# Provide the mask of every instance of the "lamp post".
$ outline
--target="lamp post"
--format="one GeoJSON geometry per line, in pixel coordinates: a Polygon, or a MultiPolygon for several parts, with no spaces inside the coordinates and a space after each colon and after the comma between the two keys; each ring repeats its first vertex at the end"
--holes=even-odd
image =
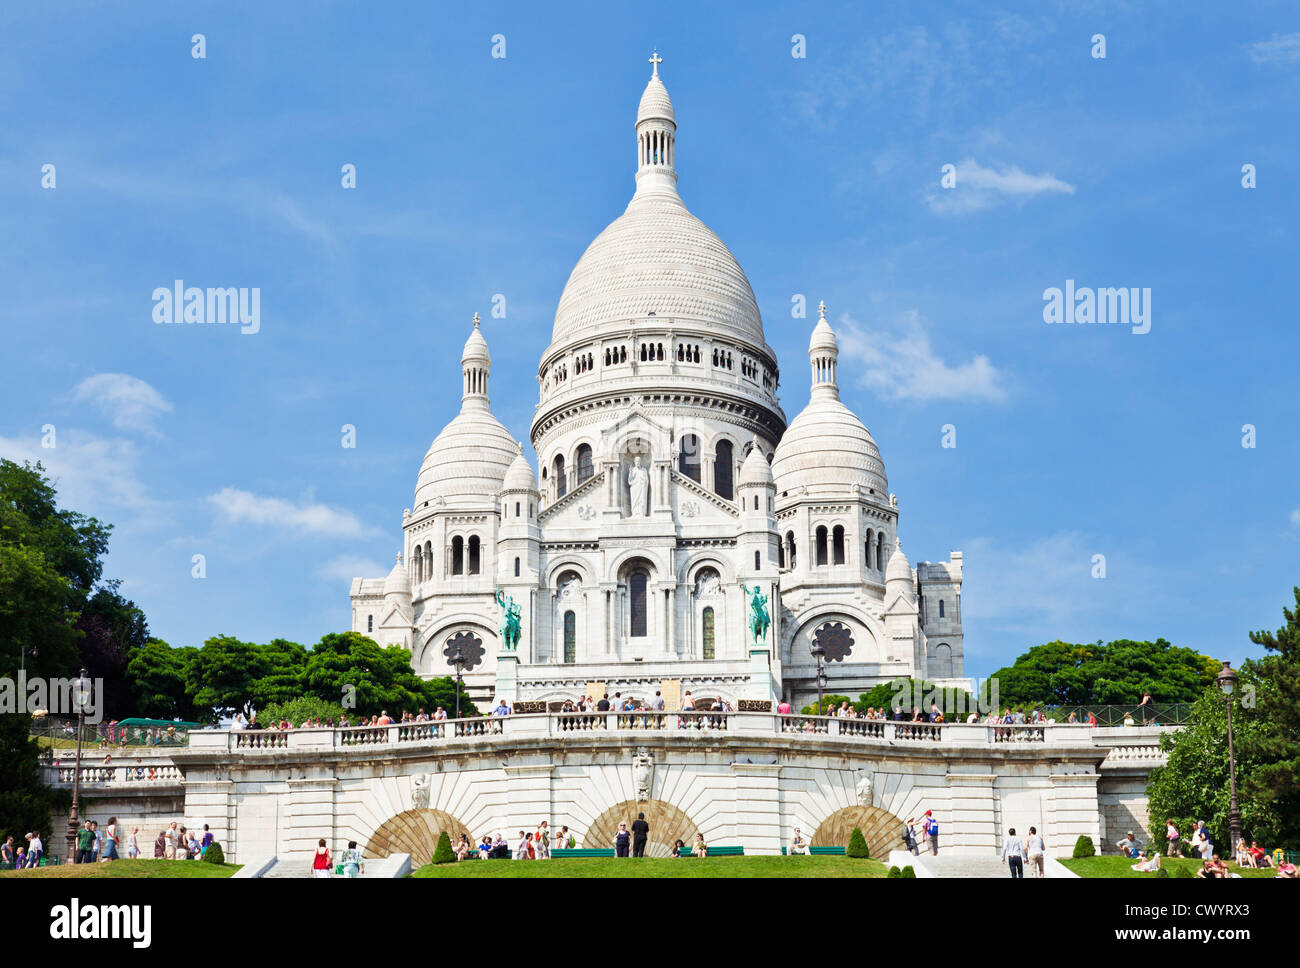
{"type": "Polygon", "coordinates": [[[465,662],[465,657],[458,646],[450,657],[450,662],[456,670],[455,699],[455,718],[459,720],[461,682],[462,668],[465,662]]]}
{"type": "Polygon", "coordinates": [[[1230,774],[1230,844],[1231,854],[1235,856],[1241,837],[1241,827],[1240,814],[1235,783],[1235,752],[1233,738],[1231,715],[1232,700],[1238,681],[1238,676],[1230,667],[1230,662],[1224,661],[1216,681],[1224,695],[1227,712],[1227,720],[1230,774]]]}
{"type": "Polygon", "coordinates": [[[817,715],[824,715],[823,705],[823,692],[826,679],[823,669],[823,664],[825,653],[825,647],[819,640],[814,639],[809,649],[817,664],[817,674],[818,694],[817,715]]]}
{"type": "Polygon", "coordinates": [[[78,677],[73,684],[72,698],[78,714],[77,727],[77,740],[74,767],[73,793],[71,811],[68,823],[66,863],[73,863],[76,849],[76,842],[79,826],[79,798],[80,768],[85,709],[89,702],[91,690],[91,685],[86,669],[81,668],[78,677]]]}

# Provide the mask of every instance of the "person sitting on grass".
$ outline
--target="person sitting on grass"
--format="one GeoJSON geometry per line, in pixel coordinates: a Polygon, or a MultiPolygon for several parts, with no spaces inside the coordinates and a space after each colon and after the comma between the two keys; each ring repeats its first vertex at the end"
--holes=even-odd
{"type": "Polygon", "coordinates": [[[808,844],[806,839],[799,828],[795,828],[791,843],[790,852],[792,856],[797,854],[802,855],[808,854],[808,844]]]}
{"type": "Polygon", "coordinates": [[[1216,868],[1213,864],[1210,858],[1203,860],[1201,866],[1197,871],[1195,876],[1198,878],[1207,878],[1205,879],[1217,878],[1221,876],[1216,868]]]}
{"type": "Polygon", "coordinates": [[[1242,851],[1244,863],[1239,861],[1240,866],[1248,866],[1254,868],[1267,868],[1271,866],[1271,862],[1268,853],[1258,845],[1257,841],[1252,841],[1250,847],[1242,851]]]}
{"type": "Polygon", "coordinates": [[[695,856],[702,858],[707,857],[708,849],[701,832],[697,832],[692,850],[695,856]]]}
{"type": "Polygon", "coordinates": [[[1154,872],[1161,869],[1161,858],[1160,854],[1150,848],[1146,854],[1145,859],[1139,861],[1137,864],[1131,865],[1131,869],[1137,872],[1154,872]]]}
{"type": "Polygon", "coordinates": [[[1221,860],[1218,854],[1213,854],[1209,864],[1215,870],[1218,877],[1223,878],[1240,878],[1241,874],[1231,871],[1227,863],[1221,860]]]}
{"type": "Polygon", "coordinates": [[[670,856],[674,858],[680,858],[685,850],[684,842],[680,839],[677,839],[671,851],[670,856]]]}
{"type": "Polygon", "coordinates": [[[1278,871],[1274,878],[1293,879],[1297,879],[1297,869],[1295,865],[1284,860],[1277,868],[1278,871]]]}

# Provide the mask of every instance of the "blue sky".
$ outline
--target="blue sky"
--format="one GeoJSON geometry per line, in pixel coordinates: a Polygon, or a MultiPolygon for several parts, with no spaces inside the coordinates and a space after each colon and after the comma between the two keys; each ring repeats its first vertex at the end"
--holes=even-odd
{"type": "Polygon", "coordinates": [[[536,399],[536,368],[567,273],[590,240],[623,209],[633,189],[635,109],[656,44],[677,112],[679,188],[689,207],[727,242],[748,274],[783,367],[781,401],[790,418],[807,402],[805,355],[812,320],[791,318],[792,296],[826,301],[842,339],[842,394],[878,440],[901,511],[900,536],[913,561],[964,551],[967,673],[986,674],[1040,641],[1163,637],[1233,661],[1254,653],[1246,629],[1275,628],[1300,576],[1300,503],[1294,374],[1300,16],[1291,4],[1044,5],[832,4],[797,10],[786,4],[571,6],[569,16],[536,5],[226,4],[8,5],[0,12],[1,455],[46,461],[68,504],[116,525],[107,571],[147,613],[155,636],[191,646],[216,633],[306,642],[349,626],[348,578],[387,573],[425,449],[459,405],[458,354],[473,315],[504,293],[508,317],[488,320],[494,413],[523,440],[536,399]],[[261,330],[155,325],[151,292],[178,279],[190,285],[261,288],[261,330]],[[1045,325],[1042,292],[1070,278],[1079,286],[1151,288],[1152,327],[1045,325]],[[356,165],[357,189],[340,187],[343,164],[356,165]],[[191,578],[192,555],[206,556],[207,579],[191,578]],[[206,59],[191,57],[192,34],[206,35],[206,59]],[[342,425],[356,425],[356,449],[340,446],[342,425]],[[1242,165],[1256,165],[1257,188],[1242,188],[1242,165]],[[956,166],[957,187],[940,187],[943,165],[956,166]],[[806,58],[791,57],[793,34],[806,36],[806,58]],[[1106,35],[1106,59],[1091,56],[1095,33],[1106,35]],[[1106,555],[1106,579],[1091,577],[1095,554],[1106,555]],[[956,448],[941,447],[944,424],[956,426],[956,448]],[[506,58],[490,56],[496,33],[506,36],[506,58]],[[1255,425],[1257,447],[1243,448],[1243,424],[1255,425]],[[55,165],[56,188],[41,188],[45,164],[55,165]]]}

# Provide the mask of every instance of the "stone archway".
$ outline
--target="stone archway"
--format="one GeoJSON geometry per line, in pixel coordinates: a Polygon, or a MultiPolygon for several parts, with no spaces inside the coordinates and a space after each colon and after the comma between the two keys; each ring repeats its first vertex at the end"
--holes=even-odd
{"type": "Polygon", "coordinates": [[[878,806],[859,806],[841,808],[823,820],[809,841],[814,846],[847,846],[851,832],[854,827],[860,828],[866,841],[871,858],[881,860],[887,858],[890,851],[904,849],[902,834],[903,820],[878,806]]]}
{"type": "Polygon", "coordinates": [[[644,801],[627,800],[615,805],[603,812],[589,827],[582,841],[583,848],[607,848],[613,846],[619,822],[627,822],[629,831],[639,812],[644,812],[650,828],[645,856],[658,857],[669,857],[675,840],[680,839],[689,847],[698,828],[682,810],[664,801],[652,799],[644,801]]]}
{"type": "Polygon", "coordinates": [[[442,811],[433,809],[412,809],[393,816],[384,822],[368,840],[363,850],[363,856],[377,858],[403,853],[410,853],[412,868],[430,864],[441,832],[446,831],[454,844],[461,834],[469,835],[468,829],[454,817],[442,811]]]}

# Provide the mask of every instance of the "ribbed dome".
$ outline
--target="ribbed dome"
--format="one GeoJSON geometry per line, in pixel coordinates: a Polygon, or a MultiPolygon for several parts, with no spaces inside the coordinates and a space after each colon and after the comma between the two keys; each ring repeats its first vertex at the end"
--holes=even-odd
{"type": "Polygon", "coordinates": [[[384,597],[394,594],[402,596],[409,600],[410,596],[410,582],[408,573],[402,563],[401,556],[399,553],[396,562],[386,579],[383,588],[384,597]]]}
{"type": "Polygon", "coordinates": [[[415,507],[419,508],[436,497],[492,497],[500,490],[507,470],[518,452],[518,444],[503,425],[484,407],[465,407],[435,438],[424,459],[419,475],[415,496],[415,507]]]}
{"type": "Polygon", "coordinates": [[[835,397],[820,396],[813,399],[791,422],[776,449],[772,467],[778,496],[796,496],[805,490],[808,495],[848,496],[854,484],[883,498],[888,494],[888,485],[883,462],[876,444],[866,428],[854,413],[835,397]]]}
{"type": "Polygon", "coordinates": [[[652,311],[661,320],[696,321],[765,346],[761,317],[747,277],[726,245],[702,222],[688,211],[677,195],[664,192],[635,196],[625,212],[599,234],[576,264],[560,298],[554,324],[552,344],[577,337],[596,324],[644,317],[652,311]]]}
{"type": "Polygon", "coordinates": [[[502,491],[538,491],[537,479],[530,464],[523,453],[521,444],[505,476],[502,487],[502,491]]]}
{"type": "Polygon", "coordinates": [[[461,360],[462,364],[472,361],[490,363],[491,359],[487,343],[480,330],[480,322],[477,313],[474,313],[473,328],[464,346],[461,360]]]}
{"type": "Polygon", "coordinates": [[[738,482],[739,486],[772,484],[773,480],[772,468],[756,442],[741,466],[738,482]]]}
{"type": "Polygon", "coordinates": [[[664,119],[675,122],[673,107],[668,92],[656,73],[651,78],[644,91],[639,104],[637,118],[637,123],[651,119],[664,119]]]}
{"type": "Polygon", "coordinates": [[[912,582],[912,572],[907,559],[901,548],[901,542],[896,540],[895,547],[888,562],[886,572],[886,582],[906,582],[910,589],[912,582]]]}

